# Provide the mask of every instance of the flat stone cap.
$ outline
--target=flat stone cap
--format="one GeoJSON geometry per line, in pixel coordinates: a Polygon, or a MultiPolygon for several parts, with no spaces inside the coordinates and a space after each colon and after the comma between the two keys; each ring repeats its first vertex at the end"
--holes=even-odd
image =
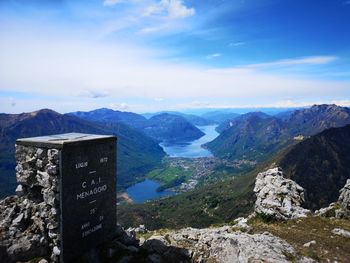
{"type": "Polygon", "coordinates": [[[74,133],[66,133],[64,134],[60,134],[45,136],[25,138],[21,138],[16,140],[16,144],[21,145],[33,146],[42,147],[50,147],[55,146],[53,147],[61,148],[66,144],[88,141],[106,139],[116,139],[116,137],[112,135],[98,135],[94,134],[74,133]]]}

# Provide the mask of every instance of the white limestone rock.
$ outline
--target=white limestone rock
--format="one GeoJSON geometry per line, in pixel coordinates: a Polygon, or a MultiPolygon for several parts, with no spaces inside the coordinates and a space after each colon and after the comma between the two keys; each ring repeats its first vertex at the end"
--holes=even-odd
{"type": "Polygon", "coordinates": [[[235,224],[234,227],[237,228],[241,229],[250,230],[251,228],[248,224],[248,219],[243,217],[240,217],[234,220],[235,224]]]}
{"type": "Polygon", "coordinates": [[[346,219],[350,219],[350,179],[348,179],[345,184],[343,188],[340,191],[340,195],[337,202],[333,203],[332,202],[329,206],[315,211],[315,215],[319,216],[330,217],[335,217],[340,219],[342,218],[346,219]]]}
{"type": "Polygon", "coordinates": [[[16,195],[20,197],[23,196],[24,192],[23,190],[23,186],[20,184],[18,185],[17,186],[15,191],[16,193],[16,195]]]}
{"type": "Polygon", "coordinates": [[[232,230],[232,228],[227,226],[219,228],[213,228],[201,229],[187,228],[167,234],[169,245],[173,246],[186,248],[192,255],[192,262],[216,262],[220,263],[233,262],[241,263],[256,262],[282,262],[289,262],[287,256],[295,258],[295,262],[314,262],[312,259],[300,257],[296,252],[292,246],[285,241],[267,232],[260,234],[250,234],[232,230]]]}
{"type": "Polygon", "coordinates": [[[257,198],[255,205],[255,213],[262,213],[277,219],[287,220],[288,219],[293,219],[307,216],[310,211],[301,207],[304,202],[304,189],[294,181],[283,177],[283,171],[279,168],[273,168],[261,173],[257,174],[254,190],[256,194],[257,198]]]}
{"type": "Polygon", "coordinates": [[[317,244],[316,243],[316,241],[314,240],[311,241],[304,244],[303,243],[303,247],[307,247],[307,248],[312,246],[313,245],[317,244]]]}
{"type": "Polygon", "coordinates": [[[338,203],[331,203],[328,207],[322,208],[318,210],[315,211],[315,215],[325,217],[333,217],[335,216],[336,204],[338,203]]]}
{"type": "Polygon", "coordinates": [[[340,209],[335,210],[335,214],[336,218],[341,218],[350,219],[350,179],[348,179],[345,185],[340,191],[340,195],[338,201],[338,202],[340,205],[340,209]]]}
{"type": "Polygon", "coordinates": [[[350,231],[345,230],[340,228],[334,228],[332,231],[333,235],[334,234],[348,238],[350,238],[350,231]]]}

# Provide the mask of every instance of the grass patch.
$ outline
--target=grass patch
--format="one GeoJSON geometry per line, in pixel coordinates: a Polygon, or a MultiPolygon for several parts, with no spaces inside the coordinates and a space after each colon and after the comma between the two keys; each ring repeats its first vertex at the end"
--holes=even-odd
{"type": "Polygon", "coordinates": [[[256,220],[267,224],[272,223],[277,221],[275,217],[272,215],[271,215],[264,213],[256,213],[256,215],[254,219],[252,220],[256,220]]]}
{"type": "Polygon", "coordinates": [[[318,217],[314,217],[310,217],[293,220],[269,223],[264,223],[263,221],[253,220],[250,223],[253,228],[255,233],[261,233],[267,231],[285,240],[293,246],[300,255],[306,256],[322,262],[328,260],[342,262],[349,262],[350,254],[350,241],[344,237],[334,235],[331,231],[335,228],[341,228],[346,230],[350,230],[350,220],[340,220],[318,217]],[[315,239],[316,243],[310,247],[305,247],[302,245],[315,239]]]}
{"type": "Polygon", "coordinates": [[[147,174],[147,177],[158,181],[161,182],[161,187],[157,190],[161,191],[168,188],[174,187],[179,185],[187,180],[192,177],[192,172],[188,170],[186,170],[180,167],[173,167],[165,165],[165,167],[159,168],[152,171],[147,174]]]}

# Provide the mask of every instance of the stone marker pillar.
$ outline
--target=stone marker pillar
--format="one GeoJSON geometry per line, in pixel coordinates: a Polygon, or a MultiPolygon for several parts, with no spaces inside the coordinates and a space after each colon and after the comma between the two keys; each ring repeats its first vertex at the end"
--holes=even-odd
{"type": "Polygon", "coordinates": [[[60,261],[65,263],[72,262],[77,258],[102,243],[111,239],[115,233],[116,221],[116,137],[109,136],[73,133],[20,139],[16,143],[16,157],[17,161],[16,174],[18,185],[16,193],[37,204],[40,209],[36,216],[44,219],[43,230],[45,234],[42,238],[47,242],[52,252],[50,259],[54,262],[60,261]]]}

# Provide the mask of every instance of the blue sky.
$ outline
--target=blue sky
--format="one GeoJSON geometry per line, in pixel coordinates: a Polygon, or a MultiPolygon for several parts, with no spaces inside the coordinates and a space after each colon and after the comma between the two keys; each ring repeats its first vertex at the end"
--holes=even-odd
{"type": "Polygon", "coordinates": [[[62,112],[108,107],[120,110],[143,112],[205,108],[250,107],[285,107],[302,106],[318,103],[336,103],[340,105],[350,106],[350,1],[344,0],[292,0],[209,0],[205,1],[183,0],[93,0],[89,1],[69,0],[48,1],[44,0],[0,0],[0,112],[14,113],[49,108],[62,112]]]}

